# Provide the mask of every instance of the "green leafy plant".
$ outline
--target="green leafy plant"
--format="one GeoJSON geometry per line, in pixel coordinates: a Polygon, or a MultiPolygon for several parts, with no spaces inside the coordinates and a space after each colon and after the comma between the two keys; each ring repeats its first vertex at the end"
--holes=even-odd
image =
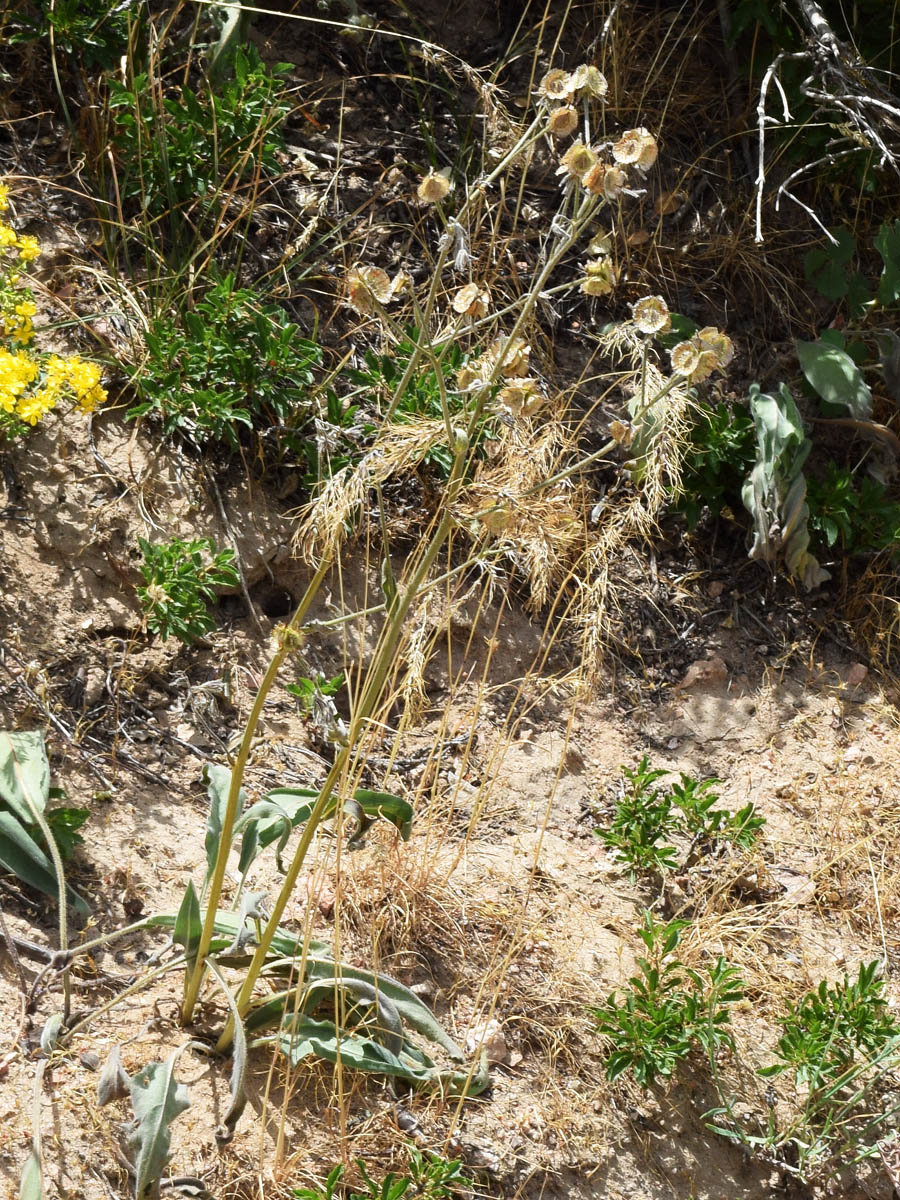
{"type": "Polygon", "coordinates": [[[134,75],[126,83],[110,78],[109,106],[113,123],[111,144],[115,159],[117,191],[124,203],[153,220],[167,215],[174,240],[180,245],[179,232],[188,214],[203,222],[217,211],[223,199],[242,183],[252,181],[259,171],[277,171],[278,130],[289,110],[279,78],[286,68],[267,69],[252,44],[238,46],[233,57],[233,77],[193,89],[185,83],[158,89],[145,71],[134,75]]]}
{"type": "MultiPolygon", "coordinates": [[[[365,1191],[344,1191],[347,1200],[398,1200],[409,1193],[427,1200],[446,1200],[459,1192],[470,1190],[474,1183],[463,1174],[461,1160],[448,1160],[439,1155],[410,1146],[409,1176],[401,1176],[389,1172],[379,1184],[373,1179],[364,1161],[357,1158],[357,1166],[363,1179],[365,1191]]],[[[298,1200],[332,1200],[344,1173],[343,1166],[339,1164],[332,1169],[323,1188],[295,1188],[293,1194],[298,1200]]]]}
{"type": "Polygon", "coordinates": [[[857,482],[852,471],[847,468],[840,468],[832,461],[823,479],[810,478],[808,482],[808,502],[810,510],[810,530],[829,548],[838,545],[845,554],[873,554],[885,550],[900,554],[900,503],[890,497],[884,484],[868,475],[857,482]]]}
{"type": "Polygon", "coordinates": [[[714,406],[704,404],[698,407],[690,432],[690,445],[685,455],[682,469],[681,490],[673,506],[685,517],[689,529],[695,529],[705,508],[717,517],[726,505],[735,507],[740,504],[740,484],[754,466],[756,445],[754,421],[748,411],[720,403],[714,406]]]}
{"type": "Polygon", "coordinates": [[[26,44],[38,41],[49,44],[52,34],[54,50],[79,62],[87,69],[111,70],[116,66],[127,48],[132,27],[142,14],[138,0],[102,0],[101,4],[90,0],[39,0],[34,3],[20,3],[15,6],[9,38],[11,44],[26,44]]]}
{"type": "MultiPolygon", "coordinates": [[[[429,360],[417,368],[409,369],[416,355],[420,332],[414,328],[407,331],[388,354],[380,354],[370,349],[363,354],[363,366],[347,371],[347,378],[369,396],[379,409],[388,404],[400,381],[408,376],[401,396],[393,411],[392,419],[400,423],[413,416],[441,419],[446,411],[450,419],[458,419],[473,408],[474,398],[457,387],[455,380],[459,370],[477,356],[466,354],[458,342],[433,346],[434,361],[429,360]]],[[[453,459],[452,447],[448,444],[433,446],[427,452],[423,461],[435,467],[441,477],[448,477],[453,459]]],[[[480,441],[487,429],[487,423],[481,422],[475,441],[480,441]]]]}
{"type": "Polygon", "coordinates": [[[152,322],[145,336],[147,355],[131,377],[141,401],[127,411],[132,418],[148,414],[160,417],[165,434],[181,431],[197,440],[220,439],[236,447],[239,427],[250,428],[255,420],[265,419],[267,425],[299,431],[310,421],[312,409],[307,396],[315,368],[321,360],[321,350],[315,343],[299,336],[299,331],[279,306],[260,302],[251,290],[237,288],[232,274],[215,283],[193,309],[186,310],[178,321],[163,317],[152,322]]]}
{"type": "Polygon", "coordinates": [[[783,1033],[777,1044],[777,1055],[781,1061],[761,1070],[762,1076],[773,1076],[792,1071],[795,1084],[798,1088],[806,1087],[814,1094],[842,1079],[854,1062],[880,1051],[886,1043],[900,1036],[900,1021],[889,1011],[880,962],[860,963],[857,977],[852,983],[846,975],[842,982],[830,987],[825,980],[790,1008],[783,1022],[783,1033]]]}
{"type": "Polygon", "coordinates": [[[856,979],[829,985],[825,980],[788,1009],[776,1049],[778,1061],[759,1070],[764,1078],[790,1075],[792,1092],[786,1099],[790,1107],[779,1116],[771,1105],[765,1127],[759,1132],[750,1131],[736,1116],[733,1100],[707,1115],[717,1118],[729,1117],[729,1125],[712,1124],[713,1130],[779,1163],[805,1183],[836,1176],[844,1167],[878,1156],[880,1144],[894,1141],[899,1110],[896,1081],[900,1060],[900,1023],[888,1009],[879,961],[860,964],[856,979]]]}
{"type": "Polygon", "coordinates": [[[320,673],[313,678],[309,677],[301,677],[295,682],[286,685],[286,690],[297,698],[301,713],[307,716],[311,715],[314,711],[318,702],[322,699],[328,699],[338,694],[345,682],[344,674],[340,673],[336,676],[330,679],[320,673]]]}
{"type": "Polygon", "coordinates": [[[743,985],[738,971],[720,956],[705,977],[673,957],[687,923],[675,920],[661,925],[647,910],[639,934],[648,954],[637,958],[639,973],[629,980],[630,991],[611,994],[605,1006],[592,1010],[599,1032],[613,1043],[607,1063],[607,1076],[611,1081],[629,1069],[642,1087],[652,1087],[658,1078],[668,1079],[695,1048],[700,1047],[711,1060],[721,1051],[733,1047],[729,1007],[743,998],[743,985]]]}
{"type": "Polygon", "coordinates": [[[718,841],[728,842],[747,850],[754,845],[765,822],[756,812],[752,801],[735,813],[712,807],[719,798],[714,789],[719,781],[714,779],[698,780],[684,774],[666,790],[652,786],[668,773],[651,767],[645,754],[635,770],[624,767],[622,795],[618,798],[610,827],[595,831],[615,853],[616,861],[628,866],[631,879],[643,874],[659,875],[691,864],[699,853],[709,849],[718,841]],[[666,843],[677,837],[689,839],[688,849],[680,860],[676,846],[666,843]]]}
{"type": "Polygon", "coordinates": [[[146,584],[138,593],[148,627],[164,640],[173,635],[189,644],[214,628],[215,622],[207,604],[214,599],[216,587],[236,587],[240,577],[234,563],[235,553],[229,549],[217,551],[211,538],[197,539],[188,542],[175,538],[165,543],[150,543],[146,539],[138,538],[144,561],[140,568],[146,584]]]}

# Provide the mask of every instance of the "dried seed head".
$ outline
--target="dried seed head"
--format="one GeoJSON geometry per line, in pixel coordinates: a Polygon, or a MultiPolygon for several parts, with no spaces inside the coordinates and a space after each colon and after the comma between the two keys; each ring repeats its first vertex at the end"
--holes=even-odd
{"type": "Polygon", "coordinates": [[[682,342],[673,347],[670,353],[673,372],[690,377],[700,364],[700,348],[693,340],[682,342]]]}
{"type": "Polygon", "coordinates": [[[656,296],[647,296],[636,302],[632,311],[634,324],[640,332],[647,334],[654,334],[665,331],[671,328],[671,320],[667,306],[662,297],[656,296]]]}
{"type": "Polygon", "coordinates": [[[560,69],[553,69],[544,76],[539,86],[539,94],[550,100],[561,101],[568,101],[574,93],[574,88],[570,74],[560,69]]]}
{"type": "Polygon", "coordinates": [[[580,285],[580,290],[585,294],[591,296],[600,296],[610,293],[616,284],[617,278],[615,271],[609,258],[601,258],[588,261],[585,265],[585,276],[580,285]]]}
{"type": "Polygon", "coordinates": [[[578,112],[572,105],[564,105],[553,110],[548,117],[548,132],[554,137],[561,138],[570,135],[576,128],[578,124],[578,112]]]}
{"type": "Polygon", "coordinates": [[[619,140],[613,144],[612,151],[613,158],[620,164],[633,165],[643,170],[647,170],[656,161],[658,154],[657,143],[651,134],[644,127],[625,131],[619,140]]]}
{"type": "Polygon", "coordinates": [[[346,302],[355,310],[364,315],[370,315],[376,312],[379,306],[386,304],[393,298],[394,293],[390,277],[380,268],[372,266],[363,266],[349,270],[346,279],[346,302]]]}
{"type": "Polygon", "coordinates": [[[583,64],[575,68],[571,75],[571,80],[573,88],[582,94],[601,99],[605,98],[608,90],[608,84],[604,75],[593,65],[583,64]]]}
{"type": "Polygon", "coordinates": [[[520,338],[514,338],[507,344],[507,338],[498,338],[489,347],[486,355],[491,365],[499,362],[502,356],[501,374],[506,378],[525,377],[528,370],[530,351],[530,346],[520,338]]]}
{"type": "Polygon", "coordinates": [[[508,379],[507,383],[498,394],[498,401],[514,416],[531,416],[540,410],[547,401],[547,397],[541,390],[537,380],[531,377],[513,377],[508,379]]]}
{"type": "Polygon", "coordinates": [[[489,289],[473,282],[463,286],[456,294],[452,303],[453,309],[456,313],[474,318],[480,318],[487,315],[490,302],[490,294],[489,289]]]}
{"type": "Polygon", "coordinates": [[[703,349],[712,351],[716,357],[718,368],[726,368],[734,358],[734,348],[731,339],[715,327],[704,327],[698,331],[696,336],[702,344],[703,349]]]}
{"type": "Polygon", "coordinates": [[[421,181],[417,189],[418,198],[423,202],[431,204],[437,203],[445,199],[451,189],[448,168],[440,171],[431,170],[421,181]]]}
{"type": "Polygon", "coordinates": [[[561,158],[557,174],[569,174],[580,179],[586,174],[597,161],[596,153],[588,146],[581,142],[575,142],[561,158]]]}
{"type": "Polygon", "coordinates": [[[626,175],[620,167],[596,162],[582,177],[582,185],[591,193],[601,195],[608,200],[614,199],[621,195],[625,188],[627,181],[626,175]]]}

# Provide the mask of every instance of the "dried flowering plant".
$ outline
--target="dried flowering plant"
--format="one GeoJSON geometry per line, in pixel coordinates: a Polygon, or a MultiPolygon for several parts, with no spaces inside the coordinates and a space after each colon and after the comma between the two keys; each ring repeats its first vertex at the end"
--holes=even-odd
{"type": "Polygon", "coordinates": [[[23,277],[28,267],[42,252],[35,236],[19,234],[4,218],[9,208],[8,186],[0,184],[0,439],[11,440],[24,434],[62,400],[73,402],[84,412],[93,412],[108,398],[105,389],[100,385],[101,369],[98,364],[86,361],[77,355],[66,356],[42,353],[34,349],[36,305],[32,291],[23,277]]]}

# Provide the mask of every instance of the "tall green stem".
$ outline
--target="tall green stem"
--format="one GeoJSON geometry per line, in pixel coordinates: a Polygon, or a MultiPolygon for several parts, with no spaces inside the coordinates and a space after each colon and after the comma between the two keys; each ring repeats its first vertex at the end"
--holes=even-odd
{"type": "MultiPolygon", "coordinates": [[[[268,954],[271,943],[294,888],[317,828],[330,804],[332,795],[357,744],[364,726],[374,710],[393,665],[405,619],[451,530],[453,504],[462,482],[469,438],[459,433],[456,440],[455,457],[441,518],[429,544],[394,605],[389,608],[389,618],[367,676],[365,685],[351,720],[346,743],[336,757],[307,821],[279,894],[248,969],[237,997],[238,1012],[243,1016],[247,1011],[258,976],[268,954]]],[[[228,1051],[232,1041],[234,1022],[231,1016],[216,1047],[218,1052],[228,1051]]]]}
{"type": "Polygon", "coordinates": [[[318,568],[288,626],[281,632],[278,645],[259,688],[245,728],[236,761],[233,768],[214,870],[209,890],[204,924],[195,962],[186,985],[181,1017],[183,1024],[190,1023],[205,971],[205,964],[211,942],[232,839],[232,832],[238,812],[242,782],[253,739],[264,704],[284,660],[293,647],[307,611],[328,569],[329,562],[326,558],[318,568]]]}

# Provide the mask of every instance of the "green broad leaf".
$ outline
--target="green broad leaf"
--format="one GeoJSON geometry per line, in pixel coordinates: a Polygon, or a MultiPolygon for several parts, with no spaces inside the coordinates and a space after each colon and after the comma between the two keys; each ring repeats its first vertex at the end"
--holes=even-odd
{"type": "MultiPolygon", "coordinates": [[[[211,763],[204,766],[202,774],[210,801],[210,809],[207,822],[205,841],[207,861],[207,881],[211,878],[220,846],[232,774],[231,770],[219,764],[211,763]]],[[[247,798],[243,787],[239,794],[238,817],[243,809],[247,798]]]]}
{"type": "Polygon", "coordinates": [[[44,1200],[45,1195],[43,1186],[41,1161],[37,1149],[33,1148],[26,1162],[22,1172],[19,1188],[19,1200],[44,1200]]]}
{"type": "MultiPolygon", "coordinates": [[[[84,839],[79,832],[90,816],[89,810],[72,808],[57,808],[48,810],[45,814],[46,820],[64,861],[71,859],[77,846],[83,844],[84,839]]],[[[51,794],[57,789],[51,789],[51,794]]]]}
{"type": "Polygon", "coordinates": [[[809,251],[804,258],[804,272],[807,280],[826,298],[836,302],[844,298],[848,291],[849,265],[856,252],[856,241],[852,231],[844,227],[830,230],[831,234],[836,240],[836,244],[829,242],[823,247],[809,251]]]}
{"type": "MultiPolygon", "coordinates": [[[[55,899],[59,892],[55,870],[51,861],[13,814],[0,810],[0,864],[28,885],[55,899]]],[[[74,911],[83,916],[90,914],[90,907],[80,895],[67,886],[67,896],[74,911]]]]}
{"type": "Polygon", "coordinates": [[[830,404],[846,408],[855,419],[870,420],[872,413],[872,396],[859,368],[847,352],[839,347],[820,341],[812,343],[796,342],[796,348],[801,367],[808,381],[823,400],[830,404]]]}
{"type": "Polygon", "coordinates": [[[129,1145],[135,1155],[135,1200],[143,1200],[154,1193],[169,1157],[171,1139],[169,1129],[171,1122],[189,1107],[188,1091],[186,1086],[177,1082],[173,1073],[181,1050],[175,1050],[166,1061],[147,1064],[131,1081],[131,1098],[135,1116],[135,1127],[129,1138],[129,1145]]]}
{"type": "Polygon", "coordinates": [[[24,825],[35,822],[35,812],[43,813],[49,796],[50,778],[49,763],[44,742],[44,734],[40,731],[24,732],[4,732],[0,733],[0,797],[24,825]]]}
{"type": "Polygon", "coordinates": [[[185,976],[186,982],[196,958],[197,952],[202,936],[202,924],[198,897],[192,880],[189,880],[175,923],[173,933],[173,942],[184,947],[189,969],[185,976]]]}
{"type": "Polygon", "coordinates": [[[900,299],[900,220],[896,220],[891,224],[883,224],[875,238],[875,246],[882,258],[884,266],[878,289],[878,300],[885,305],[891,304],[900,299]]]}

